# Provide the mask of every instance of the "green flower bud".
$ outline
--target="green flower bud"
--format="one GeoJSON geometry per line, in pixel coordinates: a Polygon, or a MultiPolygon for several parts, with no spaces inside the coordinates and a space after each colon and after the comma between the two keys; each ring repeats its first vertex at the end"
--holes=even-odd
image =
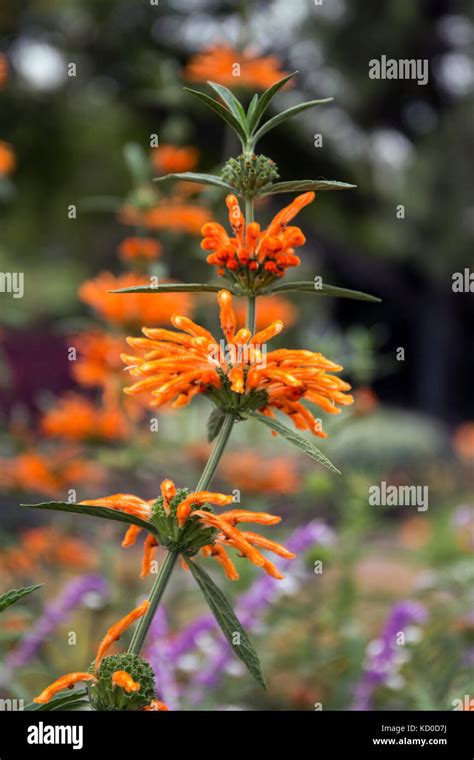
{"type": "Polygon", "coordinates": [[[253,197],[257,195],[262,191],[267,189],[278,179],[279,175],[277,167],[274,161],[262,154],[258,155],[253,154],[251,157],[242,154],[236,158],[229,159],[224,166],[221,173],[221,177],[233,187],[236,191],[249,197],[253,197]]]}

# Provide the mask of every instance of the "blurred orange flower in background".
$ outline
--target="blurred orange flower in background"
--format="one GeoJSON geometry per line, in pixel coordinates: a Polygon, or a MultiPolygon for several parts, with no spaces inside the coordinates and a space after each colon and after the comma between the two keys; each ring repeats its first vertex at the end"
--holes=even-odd
{"type": "Polygon", "coordinates": [[[86,481],[88,484],[101,482],[104,476],[104,472],[98,464],[89,462],[79,457],[76,450],[63,450],[59,452],[43,454],[32,451],[25,452],[13,458],[0,460],[0,486],[9,490],[24,491],[43,494],[53,497],[64,496],[68,488],[86,481]]]}
{"type": "Polygon", "coordinates": [[[187,64],[184,70],[184,78],[189,81],[202,82],[212,81],[230,87],[240,86],[257,89],[266,89],[289,73],[281,69],[281,62],[277,56],[256,56],[248,49],[244,51],[239,51],[227,44],[223,43],[213,46],[193,56],[187,64]]]}
{"type": "Polygon", "coordinates": [[[130,237],[123,240],[119,246],[118,250],[120,258],[125,262],[131,262],[142,259],[148,261],[155,260],[161,255],[162,247],[158,241],[152,238],[142,237],[130,237]]]}
{"type": "Polygon", "coordinates": [[[15,154],[11,146],[7,142],[0,141],[0,176],[5,176],[11,173],[15,169],[16,163],[16,159],[15,154]]]}
{"type": "Polygon", "coordinates": [[[87,332],[73,336],[71,340],[78,353],[78,359],[72,363],[72,374],[76,381],[83,385],[90,386],[97,386],[106,385],[112,376],[122,371],[122,364],[119,353],[123,350],[123,337],[97,330],[92,332],[87,332]]]}
{"type": "Polygon", "coordinates": [[[151,229],[162,229],[191,234],[199,235],[202,227],[210,218],[210,212],[205,208],[195,204],[183,202],[180,197],[163,200],[158,205],[146,210],[141,210],[129,204],[122,207],[119,213],[119,220],[122,224],[140,226],[151,229]]]}
{"type": "Polygon", "coordinates": [[[2,89],[5,85],[8,80],[8,60],[4,54],[0,54],[0,89],[2,89]]]}
{"type": "Polygon", "coordinates": [[[160,173],[164,174],[190,171],[196,167],[199,157],[199,153],[198,149],[192,146],[186,146],[180,147],[169,144],[163,144],[157,148],[153,149],[151,155],[152,166],[160,173]]]}
{"type": "Polygon", "coordinates": [[[44,414],[41,423],[42,432],[47,436],[63,438],[69,440],[81,441],[90,440],[123,440],[129,432],[127,421],[121,411],[116,405],[106,404],[102,407],[98,407],[89,400],[75,393],[70,393],[58,400],[56,405],[44,414]]]}
{"type": "Polygon", "coordinates": [[[287,457],[280,457],[266,458],[259,456],[258,452],[249,450],[244,452],[233,452],[224,456],[221,462],[221,475],[233,486],[243,490],[253,492],[281,494],[295,493],[300,489],[301,485],[297,472],[295,460],[287,457]]]}
{"type": "Polygon", "coordinates": [[[458,457],[466,462],[474,462],[474,422],[468,421],[458,426],[454,432],[453,439],[453,447],[458,457]]]}
{"type": "Polygon", "coordinates": [[[102,318],[109,322],[126,326],[136,326],[146,323],[162,324],[168,322],[172,314],[177,311],[187,314],[191,313],[193,306],[193,300],[189,293],[156,294],[130,293],[125,295],[108,292],[119,289],[150,285],[150,281],[145,277],[130,273],[116,276],[109,272],[102,272],[93,279],[87,281],[79,288],[79,295],[82,301],[93,308],[102,318]]]}

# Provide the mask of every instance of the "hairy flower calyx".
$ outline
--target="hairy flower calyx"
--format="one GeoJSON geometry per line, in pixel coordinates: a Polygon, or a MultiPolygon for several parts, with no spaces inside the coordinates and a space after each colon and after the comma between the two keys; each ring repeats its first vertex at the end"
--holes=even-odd
{"type": "Polygon", "coordinates": [[[262,154],[258,155],[248,155],[242,154],[235,158],[230,158],[224,166],[221,173],[221,177],[227,182],[239,193],[251,198],[255,197],[261,192],[269,188],[279,177],[277,166],[273,160],[262,154]]]}
{"type": "Polygon", "coordinates": [[[159,497],[152,506],[152,511],[149,521],[156,528],[158,544],[172,552],[176,552],[189,557],[194,556],[203,546],[214,543],[217,530],[204,526],[198,517],[193,517],[194,510],[202,510],[212,514],[213,511],[209,504],[191,504],[189,515],[182,526],[177,514],[178,506],[193,492],[188,488],[181,488],[176,490],[176,495],[165,502],[163,496],[159,497]]]}

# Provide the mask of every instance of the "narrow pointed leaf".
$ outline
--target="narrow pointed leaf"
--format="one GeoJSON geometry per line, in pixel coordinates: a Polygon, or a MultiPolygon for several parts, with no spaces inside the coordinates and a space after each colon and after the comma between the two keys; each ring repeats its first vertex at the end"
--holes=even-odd
{"type": "Polygon", "coordinates": [[[328,103],[333,101],[333,98],[327,98],[318,100],[310,101],[293,106],[278,114],[265,123],[263,125],[253,136],[252,140],[256,143],[263,135],[289,118],[294,116],[302,111],[317,105],[328,103]]]}
{"type": "Polygon", "coordinates": [[[248,113],[249,128],[251,132],[257,127],[266,109],[277,92],[291,79],[299,72],[295,71],[275,83],[265,91],[262,94],[258,99],[258,102],[255,106],[252,114],[248,113]]]}
{"type": "Polygon", "coordinates": [[[181,173],[173,173],[160,177],[154,178],[153,182],[161,182],[169,180],[179,180],[202,184],[206,184],[221,187],[227,190],[233,191],[233,187],[218,176],[201,173],[185,172],[181,173]]]}
{"type": "Polygon", "coordinates": [[[279,182],[275,183],[267,190],[260,193],[261,197],[278,193],[293,192],[303,192],[312,191],[317,192],[321,191],[344,190],[353,189],[357,187],[356,185],[339,181],[319,180],[300,180],[296,181],[279,182]]]}
{"type": "Polygon", "coordinates": [[[109,292],[118,294],[131,293],[150,293],[150,294],[178,292],[218,292],[222,289],[223,285],[216,285],[205,283],[164,283],[156,286],[149,286],[145,285],[108,291],[109,292]]]}
{"type": "Polygon", "coordinates": [[[123,523],[128,525],[133,524],[138,526],[152,533],[155,532],[152,524],[133,515],[123,513],[123,512],[109,508],[90,505],[81,505],[73,503],[57,502],[45,502],[47,503],[29,504],[23,504],[20,506],[36,509],[51,511],[59,511],[97,517],[123,523]]]}
{"type": "Polygon", "coordinates": [[[191,93],[201,100],[202,102],[213,110],[233,128],[240,138],[243,143],[245,143],[247,136],[244,129],[236,118],[229,109],[223,106],[217,101],[204,93],[185,87],[184,90],[191,93]]]}
{"type": "Polygon", "coordinates": [[[12,605],[31,593],[40,588],[44,584],[38,584],[32,586],[15,589],[12,589],[1,595],[0,596],[0,612],[2,612],[12,605]]]}
{"type": "Polygon", "coordinates": [[[198,565],[187,558],[186,561],[224,635],[235,653],[244,663],[257,682],[265,689],[266,686],[258,656],[248,636],[236,616],[226,596],[216,585],[209,575],[198,565]],[[239,634],[240,644],[234,644],[235,634],[239,634]]]}
{"type": "Polygon", "coordinates": [[[87,691],[82,689],[73,694],[70,693],[66,695],[56,697],[44,704],[37,703],[33,702],[24,707],[24,711],[52,711],[64,709],[64,710],[73,709],[88,704],[87,698],[87,691]]]}
{"type": "Polygon", "coordinates": [[[321,451],[313,445],[311,441],[287,427],[278,421],[256,412],[249,412],[244,416],[259,421],[268,427],[273,431],[281,435],[287,440],[302,451],[308,456],[331,471],[337,474],[342,474],[321,451]]]}
{"type": "Polygon", "coordinates": [[[223,422],[225,418],[225,413],[216,407],[214,408],[209,417],[207,423],[207,436],[208,442],[212,442],[218,434],[222,426],[223,422]]]}
{"type": "Polygon", "coordinates": [[[376,303],[382,302],[380,298],[364,292],[334,286],[322,283],[321,287],[315,287],[315,281],[300,281],[283,283],[276,285],[266,292],[271,293],[292,292],[305,292],[331,297],[337,297],[376,303]]]}
{"type": "Polygon", "coordinates": [[[226,104],[232,113],[240,123],[245,133],[248,134],[248,131],[246,115],[242,105],[240,102],[229,89],[217,83],[210,81],[206,82],[221,98],[226,104]]]}
{"type": "Polygon", "coordinates": [[[252,98],[248,107],[246,116],[249,129],[250,132],[255,125],[254,120],[254,116],[259,100],[259,96],[256,92],[252,98]]]}

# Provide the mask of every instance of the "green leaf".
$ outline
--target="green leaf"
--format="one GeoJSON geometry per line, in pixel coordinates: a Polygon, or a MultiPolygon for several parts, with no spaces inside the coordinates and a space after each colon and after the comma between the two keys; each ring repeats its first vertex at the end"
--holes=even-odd
{"type": "Polygon", "coordinates": [[[341,473],[324,454],[307,439],[298,433],[292,430],[276,420],[255,412],[248,412],[244,415],[249,418],[254,419],[262,423],[274,431],[281,435],[311,458],[331,471],[340,475],[341,473]]]}
{"type": "Polygon", "coordinates": [[[174,173],[161,177],[154,178],[153,182],[161,182],[169,180],[182,180],[202,184],[206,184],[221,187],[227,190],[233,191],[233,187],[218,176],[201,173],[185,172],[181,173],[174,173]]]}
{"type": "Polygon", "coordinates": [[[217,83],[210,81],[206,82],[221,98],[242,126],[244,131],[248,136],[248,128],[246,115],[243,107],[240,102],[229,89],[217,83]]]}
{"type": "Polygon", "coordinates": [[[155,286],[149,286],[145,285],[108,291],[108,292],[120,294],[125,293],[160,293],[183,292],[218,292],[222,289],[223,285],[215,285],[207,283],[165,283],[155,286]]]}
{"type": "Polygon", "coordinates": [[[239,137],[243,145],[246,143],[247,136],[245,131],[237,119],[229,109],[223,106],[217,101],[204,93],[185,87],[184,90],[198,97],[202,102],[213,110],[232,127],[239,137]]]}
{"type": "Polygon", "coordinates": [[[45,502],[47,503],[29,504],[23,504],[20,506],[36,509],[51,511],[59,511],[97,517],[120,522],[128,525],[134,524],[152,533],[155,533],[154,526],[150,523],[135,516],[116,510],[104,507],[89,505],[81,505],[73,503],[55,502],[45,502]]]}
{"type": "Polygon", "coordinates": [[[15,589],[12,589],[5,593],[0,596],[0,612],[2,612],[12,605],[17,602],[25,596],[28,595],[41,587],[44,584],[38,584],[32,586],[15,589]]]}
{"type": "Polygon", "coordinates": [[[278,193],[293,192],[319,191],[342,190],[353,189],[358,186],[352,184],[338,181],[320,180],[299,180],[295,181],[279,182],[275,183],[268,189],[259,194],[261,197],[278,193]]]}
{"type": "Polygon", "coordinates": [[[73,694],[69,693],[66,695],[55,697],[45,704],[41,704],[33,702],[24,707],[24,711],[52,711],[64,709],[72,709],[89,703],[85,698],[88,692],[83,689],[73,694]]]}
{"type": "Polygon", "coordinates": [[[283,78],[275,83],[265,91],[258,99],[258,103],[255,104],[252,114],[250,114],[250,109],[252,105],[252,101],[249,107],[248,120],[250,130],[252,133],[258,125],[265,111],[276,93],[292,78],[299,72],[294,70],[294,72],[283,78]]]}
{"type": "Polygon", "coordinates": [[[333,98],[328,98],[324,99],[316,100],[301,103],[289,108],[273,117],[268,121],[251,137],[255,144],[262,136],[272,129],[280,124],[287,119],[292,117],[302,111],[317,105],[328,103],[333,101],[333,98]]]}
{"type": "Polygon", "coordinates": [[[223,422],[225,418],[225,413],[216,407],[214,408],[209,417],[207,423],[207,436],[208,442],[212,442],[218,434],[222,426],[223,422]]]}
{"type": "Polygon", "coordinates": [[[135,185],[140,185],[150,180],[151,169],[149,161],[141,145],[134,143],[127,143],[123,150],[125,160],[133,179],[135,185]]]}
{"type": "Polygon", "coordinates": [[[256,92],[252,98],[250,102],[248,107],[246,116],[248,125],[249,125],[249,130],[251,131],[253,127],[250,125],[254,124],[254,114],[259,100],[259,96],[256,92]]]}
{"type": "Polygon", "coordinates": [[[266,685],[258,656],[248,636],[236,616],[226,596],[215,584],[209,575],[198,565],[186,558],[187,563],[206,600],[224,635],[235,653],[245,664],[257,682],[266,690],[266,685]],[[234,644],[235,634],[239,634],[240,644],[234,644]]]}
{"type": "Polygon", "coordinates": [[[370,302],[381,302],[382,299],[364,292],[329,285],[323,283],[320,287],[316,287],[314,281],[297,281],[295,282],[282,283],[277,285],[264,292],[269,294],[276,293],[296,291],[301,292],[309,292],[318,295],[333,297],[337,297],[370,302]]]}

